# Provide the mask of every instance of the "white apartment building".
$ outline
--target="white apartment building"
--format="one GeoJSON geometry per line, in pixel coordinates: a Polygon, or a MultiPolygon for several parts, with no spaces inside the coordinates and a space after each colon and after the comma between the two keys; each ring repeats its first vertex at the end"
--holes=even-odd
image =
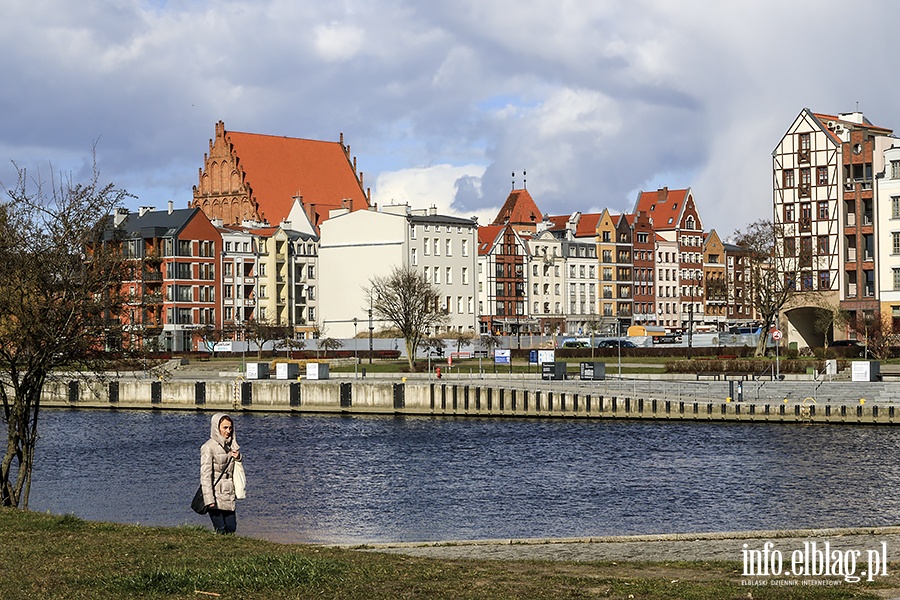
{"type": "Polygon", "coordinates": [[[681,296],[679,286],[679,263],[678,242],[674,240],[668,240],[656,233],[656,273],[658,278],[656,288],[657,321],[659,326],[677,329],[681,327],[681,296]]]}
{"type": "MultiPolygon", "coordinates": [[[[438,308],[447,312],[447,324],[436,333],[475,330],[477,314],[476,297],[477,225],[474,220],[441,215],[433,211],[415,210],[404,204],[360,211],[334,210],[320,226],[318,266],[320,270],[318,303],[319,322],[328,337],[348,338],[368,327],[369,303],[366,293],[372,278],[389,275],[394,268],[412,267],[423,274],[440,292],[441,302],[438,308]]],[[[392,326],[375,319],[372,325],[376,330],[392,326]]]]}
{"type": "Polygon", "coordinates": [[[579,335],[598,329],[597,296],[597,248],[594,234],[587,238],[576,238],[576,232],[582,213],[574,213],[561,228],[556,226],[557,217],[542,223],[543,230],[528,241],[529,253],[528,302],[531,309],[530,316],[540,321],[542,333],[546,335],[572,334],[579,335]]]}
{"type": "Polygon", "coordinates": [[[247,228],[235,226],[224,228],[219,220],[217,224],[223,239],[222,270],[222,318],[224,326],[238,329],[244,322],[257,320],[257,308],[259,275],[258,264],[258,252],[259,228],[256,235],[247,228]]]}
{"type": "Polygon", "coordinates": [[[879,271],[878,280],[881,284],[879,289],[880,311],[883,316],[889,316],[896,324],[900,319],[900,141],[883,152],[885,168],[877,180],[879,206],[877,211],[878,257],[877,263],[879,271]]]}

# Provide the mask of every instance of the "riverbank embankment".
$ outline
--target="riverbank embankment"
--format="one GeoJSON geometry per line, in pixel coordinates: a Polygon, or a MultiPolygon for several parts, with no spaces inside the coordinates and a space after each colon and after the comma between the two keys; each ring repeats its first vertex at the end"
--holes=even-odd
{"type": "Polygon", "coordinates": [[[152,378],[141,372],[100,378],[63,377],[46,385],[42,401],[45,406],[116,409],[270,411],[322,413],[494,417],[541,417],[811,423],[900,424],[900,382],[856,382],[809,379],[772,380],[663,378],[655,377],[610,377],[600,380],[543,380],[536,374],[463,374],[442,378],[396,374],[362,377],[357,373],[324,380],[296,379],[246,379],[236,373],[177,369],[174,376],[152,378]]]}

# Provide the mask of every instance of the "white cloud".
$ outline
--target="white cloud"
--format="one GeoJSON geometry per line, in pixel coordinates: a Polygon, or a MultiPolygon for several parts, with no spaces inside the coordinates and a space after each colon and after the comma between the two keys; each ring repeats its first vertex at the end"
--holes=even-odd
{"type": "Polygon", "coordinates": [[[339,62],[349,60],[359,53],[365,42],[365,33],[361,28],[348,24],[331,23],[316,26],[314,30],[314,46],[319,56],[330,62],[339,62]]]}
{"type": "Polygon", "coordinates": [[[500,205],[474,211],[467,211],[454,204],[458,183],[462,180],[476,181],[476,186],[484,172],[484,167],[477,165],[454,166],[445,164],[426,167],[411,168],[379,174],[376,184],[376,190],[373,194],[373,201],[381,206],[393,204],[407,204],[413,208],[436,208],[439,214],[466,217],[478,216],[480,224],[487,224],[495,217],[500,205]]]}
{"type": "Polygon", "coordinates": [[[509,193],[511,171],[528,170],[528,188],[543,211],[561,214],[597,207],[630,209],[635,191],[646,185],[692,186],[706,226],[728,232],[771,211],[770,151],[803,105],[827,113],[860,109],[879,126],[900,127],[900,113],[893,102],[899,83],[890,77],[894,22],[900,18],[900,3],[879,3],[867,24],[865,49],[857,55],[820,41],[849,6],[839,0],[760,1],[739,5],[711,0],[613,0],[591,3],[569,0],[512,1],[438,0],[427,3],[345,0],[336,4],[297,0],[155,2],[73,3],[60,0],[8,0],[0,26],[0,65],[5,77],[0,92],[0,181],[10,181],[9,158],[29,164],[81,165],[95,140],[103,176],[141,196],[135,203],[158,204],[173,197],[180,206],[189,197],[216,121],[223,118],[228,129],[332,140],[343,131],[378,197],[397,189],[397,178],[433,177],[426,190],[440,189],[441,203],[465,215],[497,209],[509,193]],[[847,86],[847,73],[859,82],[879,83],[847,86]],[[419,165],[481,165],[476,167],[424,167],[419,165]]]}

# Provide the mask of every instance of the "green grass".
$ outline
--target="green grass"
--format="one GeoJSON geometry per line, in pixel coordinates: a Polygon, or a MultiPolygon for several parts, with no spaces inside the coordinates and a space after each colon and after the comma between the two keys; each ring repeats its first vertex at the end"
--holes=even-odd
{"type": "Polygon", "coordinates": [[[738,562],[602,563],[463,560],[434,560],[395,555],[303,545],[284,545],[235,536],[217,536],[203,527],[158,528],[88,522],[70,515],[59,516],[0,508],[0,561],[5,571],[0,579],[0,599],[78,599],[133,598],[166,599],[208,598],[243,599],[334,598],[363,600],[405,598],[501,599],[522,598],[573,599],[578,598],[718,600],[736,598],[777,599],[876,598],[877,590],[900,588],[900,578],[891,577],[877,586],[862,584],[844,585],[831,588],[749,588],[741,585],[738,562]]]}

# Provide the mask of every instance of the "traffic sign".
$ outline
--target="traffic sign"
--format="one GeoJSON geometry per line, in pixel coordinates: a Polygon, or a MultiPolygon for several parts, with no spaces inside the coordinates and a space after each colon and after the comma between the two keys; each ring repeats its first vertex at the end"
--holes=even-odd
{"type": "Polygon", "coordinates": [[[772,339],[776,341],[781,340],[782,338],[782,331],[777,329],[775,329],[772,333],[772,339]]]}

